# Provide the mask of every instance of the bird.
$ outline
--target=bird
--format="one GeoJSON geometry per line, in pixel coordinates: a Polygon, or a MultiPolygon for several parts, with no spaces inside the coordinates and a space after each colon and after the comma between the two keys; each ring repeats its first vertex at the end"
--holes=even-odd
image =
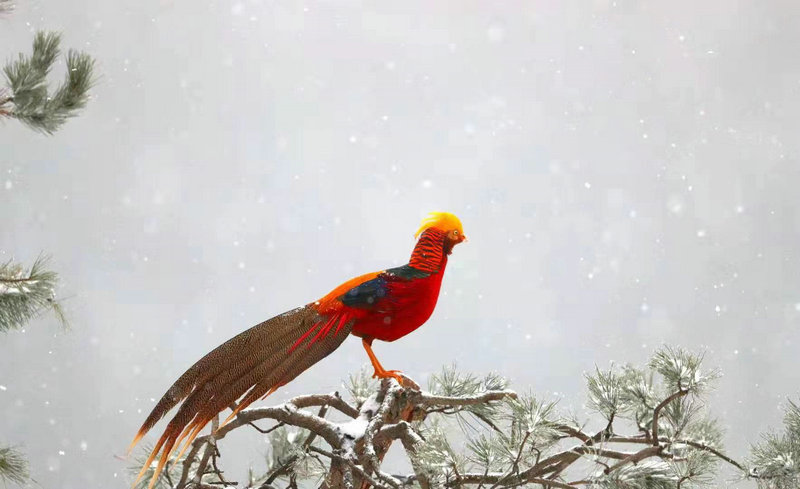
{"type": "Polygon", "coordinates": [[[174,450],[184,443],[178,459],[208,423],[230,406],[233,411],[222,425],[234,418],[237,413],[257,400],[268,396],[338,348],[348,336],[359,337],[374,370],[373,378],[394,378],[403,385],[402,371],[384,369],[372,349],[373,340],[392,342],[414,331],[427,321],[435,309],[448,259],[455,246],[467,240],[460,219],[450,212],[432,212],[425,217],[414,236],[416,241],[408,264],[358,276],[343,283],[318,300],[266,320],[240,333],[202,357],[177,379],[153,408],[134,438],[127,453],[175,406],[181,404],[153,448],[134,484],[140,480],[156,458],[160,457],[149,485],[151,489],[174,450]]]}

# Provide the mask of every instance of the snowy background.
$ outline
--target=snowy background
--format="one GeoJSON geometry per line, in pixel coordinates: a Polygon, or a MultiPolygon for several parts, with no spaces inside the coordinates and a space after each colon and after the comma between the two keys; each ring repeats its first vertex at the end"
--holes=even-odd
{"type": "MultiPolygon", "coordinates": [[[[792,1],[396,2],[138,1],[20,1],[16,11],[0,19],[2,57],[29,50],[35,29],[61,29],[65,47],[79,47],[96,56],[101,77],[87,110],[53,137],[44,137],[11,120],[0,125],[0,258],[31,263],[41,250],[52,254],[73,330],[64,334],[50,315],[0,339],[0,442],[22,444],[31,461],[33,476],[43,488],[128,487],[127,462],[119,459],[153,402],[200,355],[252,324],[312,300],[353,275],[405,262],[420,218],[431,209],[459,214],[470,240],[452,255],[436,314],[422,329],[393,344],[376,344],[382,362],[421,380],[451,361],[472,372],[495,370],[513,379],[514,387],[561,400],[560,407],[584,412],[584,371],[616,361],[642,362],[662,342],[707,350],[707,363],[725,372],[708,406],[726,422],[728,451],[742,456],[761,431],[780,424],[782,403],[798,396],[800,331],[800,212],[798,208],[800,103],[800,11],[792,1]]],[[[277,393],[274,402],[299,393],[331,391],[368,361],[358,341],[348,340],[340,350],[277,393]]],[[[226,438],[223,449],[232,480],[243,480],[247,460],[259,461],[265,446],[255,432],[226,438]]]]}

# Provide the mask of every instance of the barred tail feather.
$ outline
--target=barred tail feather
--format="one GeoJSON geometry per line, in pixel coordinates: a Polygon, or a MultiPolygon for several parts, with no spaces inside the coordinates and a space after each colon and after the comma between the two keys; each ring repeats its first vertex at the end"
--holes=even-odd
{"type": "Polygon", "coordinates": [[[241,333],[218,347],[190,367],[167,391],[144,422],[130,446],[129,452],[154,425],[179,403],[180,407],[159,439],[134,485],[138,482],[155,459],[160,457],[149,487],[153,486],[173,451],[185,443],[178,456],[183,454],[206,425],[217,415],[243,396],[237,407],[236,412],[292,380],[308,368],[335,350],[349,334],[353,326],[353,320],[321,316],[313,305],[307,305],[267,320],[241,333]],[[334,320],[342,330],[330,331],[334,320]]]}

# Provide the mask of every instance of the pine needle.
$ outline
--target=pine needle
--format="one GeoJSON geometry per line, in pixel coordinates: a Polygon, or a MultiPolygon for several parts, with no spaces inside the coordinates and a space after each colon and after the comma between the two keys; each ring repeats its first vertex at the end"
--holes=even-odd
{"type": "Polygon", "coordinates": [[[10,261],[0,265],[0,332],[23,328],[29,321],[47,310],[52,310],[64,327],[68,326],[62,309],[55,299],[55,288],[58,282],[58,275],[54,272],[46,269],[48,258],[40,255],[35,261],[28,271],[24,271],[23,266],[10,261]]]}
{"type": "Polygon", "coordinates": [[[14,447],[0,447],[0,479],[4,484],[11,482],[21,485],[25,484],[29,480],[28,462],[20,451],[14,447]]]}
{"type": "Polygon", "coordinates": [[[20,53],[17,59],[6,64],[3,71],[10,87],[4,93],[0,93],[0,116],[15,118],[37,131],[50,135],[60,128],[68,119],[76,115],[86,104],[89,98],[88,92],[94,82],[94,59],[87,54],[73,50],[69,51],[66,57],[66,77],[53,93],[48,92],[47,77],[60,53],[60,34],[53,32],[38,31],[34,38],[32,54],[28,56],[20,53]]]}

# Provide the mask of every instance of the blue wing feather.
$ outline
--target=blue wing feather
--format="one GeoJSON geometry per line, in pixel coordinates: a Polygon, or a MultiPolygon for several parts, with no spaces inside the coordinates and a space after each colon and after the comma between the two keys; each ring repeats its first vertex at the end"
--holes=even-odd
{"type": "Polygon", "coordinates": [[[338,299],[346,306],[371,309],[375,308],[382,298],[386,296],[388,292],[388,282],[386,277],[382,274],[377,277],[367,281],[349,290],[338,299]]]}
{"type": "Polygon", "coordinates": [[[344,305],[352,307],[368,309],[379,309],[379,305],[386,300],[390,292],[389,287],[390,282],[395,281],[408,281],[429,276],[430,274],[426,273],[408,265],[402,265],[385,271],[374,278],[358,285],[349,290],[338,298],[344,305]]]}

